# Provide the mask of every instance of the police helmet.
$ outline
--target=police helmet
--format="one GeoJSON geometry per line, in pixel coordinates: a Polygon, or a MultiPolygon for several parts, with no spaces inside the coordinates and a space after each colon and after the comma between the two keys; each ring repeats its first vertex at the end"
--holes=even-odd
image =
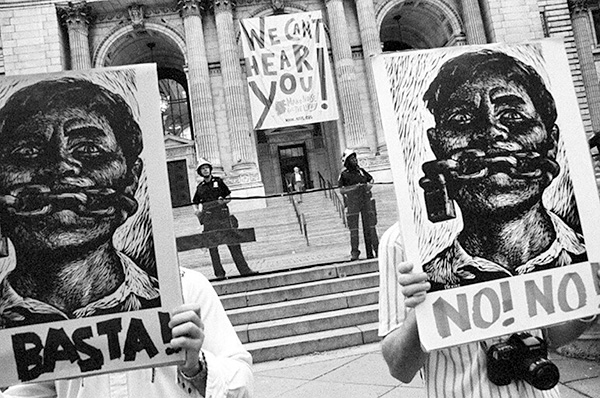
{"type": "Polygon", "coordinates": [[[346,161],[351,155],[357,156],[356,152],[352,149],[348,148],[343,151],[341,159],[342,164],[346,165],[346,161]]]}
{"type": "Polygon", "coordinates": [[[201,168],[206,165],[209,166],[211,173],[213,168],[212,165],[207,159],[201,158],[200,158],[198,162],[198,165],[196,170],[198,174],[200,174],[201,168]]]}

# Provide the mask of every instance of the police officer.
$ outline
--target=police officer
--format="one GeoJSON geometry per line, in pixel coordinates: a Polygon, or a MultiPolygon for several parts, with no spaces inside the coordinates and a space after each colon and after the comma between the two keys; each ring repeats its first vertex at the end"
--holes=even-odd
{"type": "Polygon", "coordinates": [[[342,155],[342,161],[344,168],[341,173],[338,182],[341,192],[345,199],[348,225],[350,230],[351,250],[351,261],[359,259],[360,252],[358,248],[359,244],[358,227],[359,215],[362,219],[363,231],[366,254],[367,258],[373,258],[377,256],[378,244],[378,239],[376,229],[376,216],[374,212],[374,208],[371,202],[372,197],[371,190],[373,182],[373,178],[369,173],[359,166],[356,152],[350,149],[346,149],[342,155]]]}
{"type": "MultiPolygon", "coordinates": [[[[195,215],[204,226],[204,232],[227,229],[237,228],[237,222],[232,223],[233,216],[230,216],[229,210],[227,205],[230,201],[230,190],[221,178],[212,175],[212,166],[208,160],[200,159],[197,173],[202,177],[202,181],[198,185],[192,201],[195,215]]],[[[238,270],[241,275],[246,275],[257,274],[248,265],[242,252],[240,244],[230,244],[228,247],[234,261],[238,270]]],[[[226,274],[221,263],[218,246],[208,248],[210,254],[215,275],[217,279],[224,279],[226,274]]]]}

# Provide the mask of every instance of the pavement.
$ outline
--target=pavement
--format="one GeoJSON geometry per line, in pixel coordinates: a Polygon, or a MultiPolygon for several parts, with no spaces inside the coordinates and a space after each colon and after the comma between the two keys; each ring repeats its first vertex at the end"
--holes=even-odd
{"type": "MultiPolygon", "coordinates": [[[[386,365],[381,354],[379,342],[355,347],[268,362],[254,364],[255,384],[255,396],[261,398],[378,398],[426,398],[425,391],[422,382],[418,376],[409,384],[402,383],[390,376],[386,365]]],[[[600,398],[600,362],[565,357],[552,352],[549,357],[559,368],[561,376],[559,388],[562,398],[600,398]]]]}

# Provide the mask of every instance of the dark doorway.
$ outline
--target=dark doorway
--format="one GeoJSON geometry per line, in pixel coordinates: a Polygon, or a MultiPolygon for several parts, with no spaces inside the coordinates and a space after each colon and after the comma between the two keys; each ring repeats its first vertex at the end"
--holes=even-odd
{"type": "Polygon", "coordinates": [[[191,204],[190,192],[189,187],[186,162],[185,160],[179,160],[167,162],[169,183],[172,206],[175,207],[185,206],[191,204]]]}
{"type": "Polygon", "coordinates": [[[297,144],[299,145],[283,146],[278,147],[279,153],[279,158],[283,189],[284,192],[289,191],[287,183],[293,172],[294,167],[299,167],[304,173],[306,180],[306,188],[312,188],[312,183],[310,175],[310,171],[308,165],[308,160],[306,154],[306,148],[305,144],[297,144]]]}

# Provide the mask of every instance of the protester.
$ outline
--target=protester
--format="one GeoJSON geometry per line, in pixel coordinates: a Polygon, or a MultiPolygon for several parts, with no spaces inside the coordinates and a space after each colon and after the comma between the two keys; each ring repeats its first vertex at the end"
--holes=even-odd
{"type": "Polygon", "coordinates": [[[338,185],[340,188],[340,193],[344,196],[345,202],[348,226],[350,230],[351,250],[351,261],[358,260],[360,254],[359,245],[359,231],[358,226],[360,217],[362,221],[365,250],[367,259],[377,257],[378,249],[378,239],[376,229],[376,216],[372,202],[372,196],[371,189],[374,181],[372,176],[365,170],[359,166],[356,152],[350,149],[346,149],[342,156],[343,169],[338,180],[338,185]]]}
{"type": "MultiPolygon", "coordinates": [[[[197,173],[202,177],[202,181],[198,185],[192,201],[193,203],[194,211],[200,222],[204,227],[203,231],[207,232],[237,228],[236,221],[230,213],[227,204],[231,201],[230,196],[231,192],[223,180],[219,177],[212,175],[212,165],[206,159],[200,159],[197,169],[197,173]]],[[[229,244],[228,247],[238,271],[242,275],[252,275],[258,273],[249,267],[244,257],[240,244],[229,244]]],[[[217,279],[225,279],[226,273],[222,265],[217,245],[209,248],[210,255],[215,275],[217,279]]]]}
{"type": "MultiPolygon", "coordinates": [[[[435,118],[436,127],[428,130],[429,141],[437,160],[424,166],[426,177],[420,182],[424,190],[447,189],[447,195],[460,206],[464,227],[453,244],[423,264],[423,272],[412,272],[413,264],[406,262],[398,223],[390,229],[382,237],[380,263],[380,335],[384,337],[382,352],[392,375],[403,382],[408,382],[421,370],[428,397],[559,397],[558,387],[539,389],[521,379],[512,380],[508,385],[497,385],[489,380],[486,353],[493,344],[506,341],[509,336],[434,351],[427,354],[420,347],[414,307],[424,301],[427,292],[522,274],[577,263],[587,259],[582,237],[542,203],[542,194],[560,170],[556,160],[558,131],[554,101],[537,72],[527,65],[505,54],[484,50],[476,53],[465,53],[446,62],[426,92],[424,99],[435,118]]],[[[552,347],[558,347],[578,337],[593,322],[594,317],[528,331],[532,335],[543,339],[552,347]]]]}
{"type": "Polygon", "coordinates": [[[187,356],[184,364],[147,369],[139,369],[87,377],[19,385],[8,388],[4,393],[0,393],[0,398],[164,398],[196,398],[200,397],[221,398],[250,398],[253,394],[254,381],[251,368],[252,358],[242,345],[224,310],[219,298],[208,280],[200,273],[182,268],[181,273],[184,304],[173,311],[169,325],[172,331],[171,347],[183,349],[187,356]]]}
{"type": "Polygon", "coordinates": [[[68,78],[43,81],[27,86],[12,94],[0,111],[0,220],[2,233],[10,239],[15,251],[16,266],[0,284],[0,328],[25,325],[156,307],[160,305],[158,281],[146,272],[151,266],[140,267],[134,259],[113,247],[113,236],[118,228],[138,210],[138,203],[134,196],[138,187],[143,164],[139,156],[142,150],[141,130],[124,98],[88,80],[68,78]]]}
{"type": "MultiPolygon", "coordinates": [[[[392,376],[404,383],[410,383],[418,372],[425,385],[425,390],[427,398],[445,398],[454,396],[464,398],[509,398],[520,397],[543,398],[561,398],[558,386],[548,390],[538,390],[524,380],[513,380],[509,385],[499,386],[489,381],[487,367],[487,350],[494,344],[506,341],[508,336],[437,350],[427,353],[422,350],[414,309],[419,304],[423,302],[427,293],[432,289],[426,272],[413,272],[414,264],[405,261],[399,224],[395,224],[383,234],[380,246],[379,334],[382,338],[382,353],[392,376]]],[[[543,329],[528,330],[531,335],[545,339],[550,349],[554,349],[575,339],[596,321],[596,316],[564,323],[543,329]]]]}

